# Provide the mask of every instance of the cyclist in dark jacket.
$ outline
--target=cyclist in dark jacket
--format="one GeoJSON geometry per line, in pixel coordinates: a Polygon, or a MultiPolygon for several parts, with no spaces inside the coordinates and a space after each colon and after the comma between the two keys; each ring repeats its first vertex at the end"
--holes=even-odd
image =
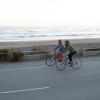
{"type": "Polygon", "coordinates": [[[72,58],[75,53],[76,55],[76,51],[75,48],[71,45],[69,41],[67,41],[69,40],[65,41],[65,49],[64,47],[63,52],[69,52],[68,56],[69,60],[69,64],[73,63],[72,62],[72,58]]]}

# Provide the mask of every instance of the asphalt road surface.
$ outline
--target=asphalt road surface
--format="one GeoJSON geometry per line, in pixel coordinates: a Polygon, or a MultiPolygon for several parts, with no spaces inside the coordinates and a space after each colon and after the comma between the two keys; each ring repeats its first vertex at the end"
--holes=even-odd
{"type": "Polygon", "coordinates": [[[44,61],[25,62],[13,63],[6,63],[0,62],[0,100],[100,100],[100,57],[89,57],[87,58],[83,58],[83,63],[81,68],[77,70],[73,70],[68,67],[63,71],[57,71],[57,68],[56,70],[55,66],[51,67],[48,67],[45,63],[44,61]]]}

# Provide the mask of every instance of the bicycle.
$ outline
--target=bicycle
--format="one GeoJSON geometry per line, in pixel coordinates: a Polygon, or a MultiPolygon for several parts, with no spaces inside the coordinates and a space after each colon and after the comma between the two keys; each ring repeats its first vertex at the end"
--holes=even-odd
{"type": "Polygon", "coordinates": [[[56,55],[58,54],[53,52],[52,54],[48,55],[46,59],[46,63],[48,66],[52,66],[56,64],[56,66],[57,70],[62,71],[67,67],[67,65],[71,66],[69,67],[75,69],[79,69],[81,67],[82,63],[82,57],[79,51],[77,51],[76,54],[74,54],[72,58],[72,62],[73,63],[69,64],[68,53],[63,53],[63,59],[59,61],[59,58],[58,60],[56,55]]]}

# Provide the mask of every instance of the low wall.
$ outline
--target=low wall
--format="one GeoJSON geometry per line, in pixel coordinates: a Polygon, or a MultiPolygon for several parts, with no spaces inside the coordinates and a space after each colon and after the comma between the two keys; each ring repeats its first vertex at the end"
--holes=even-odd
{"type": "MultiPolygon", "coordinates": [[[[46,58],[46,54],[34,54],[32,55],[24,55],[23,59],[24,61],[28,61],[41,60],[45,60],[46,58]]],[[[80,52],[83,58],[84,57],[96,56],[100,56],[100,51],[96,51],[95,49],[95,51],[91,51],[91,48],[90,51],[85,51],[87,50],[81,51],[80,52]]]]}

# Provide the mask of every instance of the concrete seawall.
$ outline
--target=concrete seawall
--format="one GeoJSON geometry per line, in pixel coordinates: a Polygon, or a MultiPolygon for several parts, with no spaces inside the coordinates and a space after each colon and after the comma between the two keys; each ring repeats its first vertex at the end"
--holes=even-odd
{"type": "MultiPolygon", "coordinates": [[[[24,61],[28,61],[41,60],[45,60],[46,58],[46,54],[34,54],[32,55],[24,55],[23,59],[24,61]]],[[[83,57],[96,56],[100,56],[100,51],[80,51],[80,53],[82,56],[83,57]]],[[[90,48],[90,50],[91,50],[91,49],[90,48]]]]}

